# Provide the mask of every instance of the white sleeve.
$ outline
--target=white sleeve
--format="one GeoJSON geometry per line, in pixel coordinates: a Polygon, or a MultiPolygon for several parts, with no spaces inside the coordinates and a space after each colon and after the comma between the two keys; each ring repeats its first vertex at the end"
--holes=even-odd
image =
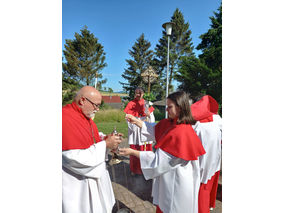
{"type": "Polygon", "coordinates": [[[140,152],[140,160],[141,168],[143,172],[143,174],[146,180],[155,178],[171,170],[172,170],[181,165],[185,165],[189,162],[179,158],[177,158],[159,148],[158,148],[155,153],[151,151],[146,151],[140,152]]]}
{"type": "Polygon", "coordinates": [[[151,112],[150,115],[150,121],[151,123],[155,123],[155,117],[153,112],[151,112]]]}
{"type": "Polygon", "coordinates": [[[141,133],[141,141],[155,141],[155,127],[156,123],[143,122],[142,124],[141,133]]]}
{"type": "Polygon", "coordinates": [[[87,149],[79,149],[63,151],[62,154],[62,165],[66,168],[77,174],[84,176],[96,178],[99,178],[105,168],[105,161],[106,145],[106,141],[102,141],[98,143],[91,146],[87,149]]]}
{"type": "Polygon", "coordinates": [[[222,117],[221,119],[220,115],[213,115],[213,122],[217,123],[219,127],[220,131],[222,131],[222,117]]]}
{"type": "Polygon", "coordinates": [[[99,136],[102,142],[104,140],[106,136],[103,132],[99,132],[99,136]]]}

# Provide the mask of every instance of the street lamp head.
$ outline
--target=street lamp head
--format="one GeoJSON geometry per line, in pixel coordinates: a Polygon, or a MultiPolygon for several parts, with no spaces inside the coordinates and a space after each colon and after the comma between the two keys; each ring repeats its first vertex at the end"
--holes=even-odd
{"type": "Polygon", "coordinates": [[[175,24],[172,22],[167,22],[162,25],[162,26],[166,31],[167,36],[170,36],[172,32],[172,26],[175,24]]]}

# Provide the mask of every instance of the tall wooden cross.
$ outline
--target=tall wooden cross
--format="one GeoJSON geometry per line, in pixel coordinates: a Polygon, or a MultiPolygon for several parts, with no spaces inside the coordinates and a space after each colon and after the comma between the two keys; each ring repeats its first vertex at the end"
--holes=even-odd
{"type": "Polygon", "coordinates": [[[153,83],[156,79],[158,76],[155,71],[152,67],[153,66],[149,66],[143,73],[141,73],[142,78],[143,76],[143,81],[146,83],[148,83],[148,93],[150,93],[150,87],[151,83],[153,83]]]}

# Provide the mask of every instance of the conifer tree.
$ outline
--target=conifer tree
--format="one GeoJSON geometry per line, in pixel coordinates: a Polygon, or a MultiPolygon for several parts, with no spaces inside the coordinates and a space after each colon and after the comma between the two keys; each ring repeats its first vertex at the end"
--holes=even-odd
{"type": "Polygon", "coordinates": [[[129,97],[128,99],[130,100],[134,98],[135,89],[138,85],[139,86],[144,88],[144,90],[146,89],[146,85],[145,84],[142,80],[141,74],[151,63],[153,55],[153,51],[149,49],[151,45],[151,43],[144,38],[144,33],[142,33],[142,34],[136,41],[131,50],[129,50],[129,53],[132,59],[126,59],[127,65],[128,63],[128,68],[126,69],[122,75],[122,77],[128,82],[126,83],[121,82],[119,83],[123,85],[123,89],[128,93],[129,93],[129,97]]]}
{"type": "Polygon", "coordinates": [[[218,13],[214,12],[215,17],[210,17],[212,23],[210,29],[199,37],[203,40],[197,47],[197,49],[202,51],[198,58],[194,56],[188,57],[183,57],[180,61],[178,67],[179,67],[178,71],[176,75],[176,79],[180,82],[179,89],[182,89],[190,93],[194,96],[201,93],[210,95],[216,99],[222,105],[222,5],[218,9],[218,13]]]}
{"type": "Polygon", "coordinates": [[[178,71],[176,75],[176,80],[180,82],[179,89],[189,92],[192,96],[196,96],[202,93],[206,95],[208,88],[210,80],[209,79],[209,75],[211,74],[212,70],[208,68],[204,62],[198,58],[194,56],[187,57],[185,56],[180,59],[178,71]]]}
{"type": "MultiPolygon", "coordinates": [[[[189,23],[185,21],[182,12],[177,8],[174,12],[173,17],[172,15],[171,20],[174,24],[172,30],[172,34],[170,37],[170,45],[169,75],[169,88],[172,88],[171,83],[176,73],[177,69],[177,65],[180,60],[182,56],[190,56],[194,55],[193,51],[194,47],[193,46],[192,39],[190,38],[191,34],[191,30],[189,28],[189,23]]],[[[167,31],[163,30],[163,37],[160,39],[158,44],[156,45],[155,52],[156,57],[155,60],[158,65],[159,69],[164,73],[163,77],[165,82],[167,59],[167,47],[168,45],[166,32],[167,31]]]]}
{"type": "MultiPolygon", "coordinates": [[[[97,77],[97,79],[102,78],[102,74],[99,72],[108,65],[105,62],[105,54],[103,46],[99,43],[97,38],[88,30],[86,26],[81,30],[81,34],[75,32],[75,39],[71,40],[72,39],[66,39],[65,50],[63,50],[64,55],[67,63],[63,63],[63,73],[66,78],[70,78],[78,82],[82,82],[86,85],[92,85],[97,77]]],[[[106,80],[102,80],[102,81],[98,83],[100,85],[106,82],[106,80]]]]}
{"type": "Polygon", "coordinates": [[[74,99],[76,93],[82,85],[78,82],[73,79],[72,80],[69,76],[68,78],[63,72],[62,81],[62,105],[65,105],[71,103],[73,101],[73,97],[74,99]]]}
{"type": "Polygon", "coordinates": [[[211,69],[212,71],[209,76],[210,80],[208,87],[207,93],[214,97],[221,104],[222,94],[222,5],[219,6],[218,12],[214,12],[214,16],[210,17],[211,23],[211,28],[205,33],[200,36],[202,41],[197,47],[197,49],[202,51],[202,54],[199,55],[199,58],[205,63],[207,67],[211,69]]]}

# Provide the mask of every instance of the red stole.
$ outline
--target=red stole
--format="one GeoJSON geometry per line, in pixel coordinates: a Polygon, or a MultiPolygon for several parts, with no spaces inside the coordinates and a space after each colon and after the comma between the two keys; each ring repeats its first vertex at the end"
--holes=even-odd
{"type": "Polygon", "coordinates": [[[93,120],[85,117],[81,109],[77,106],[75,102],[67,105],[62,108],[62,150],[79,149],[86,149],[90,147],[90,146],[94,144],[94,139],[97,143],[101,141],[99,136],[97,127],[93,120]]]}
{"type": "Polygon", "coordinates": [[[193,116],[195,120],[202,122],[212,122],[213,120],[213,116],[214,114],[218,114],[218,109],[219,107],[217,101],[212,97],[208,95],[204,96],[198,101],[191,105],[191,111],[193,116]]]}
{"type": "Polygon", "coordinates": [[[176,121],[171,122],[169,119],[162,119],[155,127],[155,138],[157,142],[155,149],[160,148],[164,151],[174,156],[188,161],[193,160],[197,160],[199,156],[205,154],[205,151],[198,136],[197,136],[195,132],[190,124],[182,124],[176,125],[176,121]]]}
{"type": "Polygon", "coordinates": [[[146,116],[145,112],[145,108],[144,106],[145,102],[144,99],[139,100],[139,101],[135,99],[129,102],[124,110],[124,111],[126,114],[130,114],[136,117],[142,117],[146,116]]]}

